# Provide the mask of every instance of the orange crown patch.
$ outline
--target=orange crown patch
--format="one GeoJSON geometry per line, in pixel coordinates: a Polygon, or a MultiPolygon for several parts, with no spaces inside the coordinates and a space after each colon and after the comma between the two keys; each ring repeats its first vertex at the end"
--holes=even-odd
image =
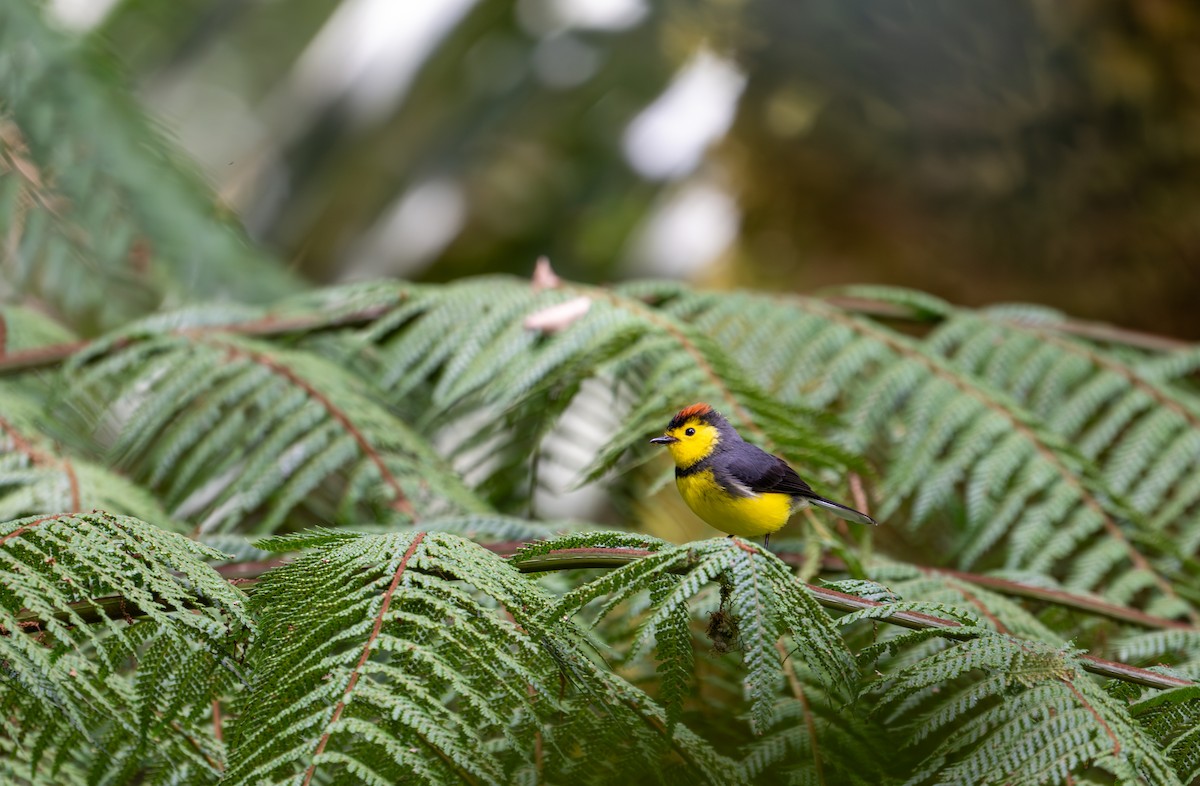
{"type": "Polygon", "coordinates": [[[700,402],[686,407],[678,412],[670,422],[668,429],[674,428],[680,426],[689,420],[695,418],[704,419],[714,414],[714,410],[709,404],[700,402]]]}
{"type": "Polygon", "coordinates": [[[700,402],[702,403],[695,403],[681,410],[676,416],[681,419],[689,419],[693,417],[702,417],[711,413],[713,409],[709,404],[700,402]]]}

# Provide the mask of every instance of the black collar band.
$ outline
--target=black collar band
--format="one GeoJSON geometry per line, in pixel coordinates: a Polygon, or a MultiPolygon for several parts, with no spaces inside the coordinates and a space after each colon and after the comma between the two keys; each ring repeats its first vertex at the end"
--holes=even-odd
{"type": "Polygon", "coordinates": [[[685,468],[676,467],[675,474],[677,478],[689,476],[703,471],[711,467],[711,456],[699,460],[685,468]]]}

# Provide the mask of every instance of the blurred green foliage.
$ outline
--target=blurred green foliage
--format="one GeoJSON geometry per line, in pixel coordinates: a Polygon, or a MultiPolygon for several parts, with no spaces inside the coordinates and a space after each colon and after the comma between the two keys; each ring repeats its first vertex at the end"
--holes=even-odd
{"type": "MultiPolygon", "coordinates": [[[[896,4],[858,0],[675,0],[611,5],[643,12],[610,25],[571,21],[570,8],[597,6],[568,0],[466,0],[460,17],[421,61],[410,85],[366,115],[355,106],[367,77],[323,93],[304,57],[354,1],[162,3],[124,0],[89,34],[113,49],[150,105],[162,112],[253,232],[298,271],[319,282],[378,273],[443,280],[491,270],[527,271],[534,256],[546,252],[569,277],[599,282],[647,271],[636,241],[663,203],[689,182],[715,183],[734,198],[740,229],[732,244],[713,259],[697,259],[693,276],[774,289],[808,289],[867,280],[917,287],[969,305],[1013,299],[1039,301],[1088,317],[1191,337],[1200,336],[1192,311],[1200,286],[1200,236],[1191,220],[1200,201],[1200,49],[1195,44],[1200,11],[1172,0],[896,4]],[[631,167],[621,146],[625,129],[702,47],[735,62],[747,79],[732,128],[695,171],[677,180],[649,181],[631,167]],[[461,214],[444,246],[409,260],[390,256],[385,227],[401,196],[430,181],[458,188],[461,214]]],[[[340,56],[352,70],[360,44],[351,40],[340,56]]]]}

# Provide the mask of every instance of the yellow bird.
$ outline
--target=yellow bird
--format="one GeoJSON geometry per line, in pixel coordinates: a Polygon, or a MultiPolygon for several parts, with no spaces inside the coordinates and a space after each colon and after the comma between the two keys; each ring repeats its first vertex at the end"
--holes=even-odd
{"type": "Polygon", "coordinates": [[[697,403],[683,409],[674,416],[663,435],[649,440],[655,444],[667,445],[676,465],[676,482],[682,497],[695,514],[711,526],[729,534],[748,538],[764,536],[764,546],[769,543],[770,534],[782,528],[796,511],[810,504],[825,508],[847,521],[875,525],[875,520],[863,513],[817,495],[783,459],[745,441],[725,418],[707,404],[697,403]]]}

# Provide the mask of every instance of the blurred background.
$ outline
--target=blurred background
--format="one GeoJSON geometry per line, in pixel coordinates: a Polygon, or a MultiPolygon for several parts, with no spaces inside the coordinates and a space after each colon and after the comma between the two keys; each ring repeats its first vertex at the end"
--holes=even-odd
{"type": "Polygon", "coordinates": [[[1080,316],[1188,338],[1200,335],[1200,6],[1168,0],[1028,0],[889,2],[854,0],[180,0],[51,0],[46,12],[71,34],[95,38],[116,54],[145,104],[196,159],[226,207],[241,217],[251,235],[309,280],[331,282],[390,276],[436,281],[498,270],[528,275],[538,254],[550,256],[561,275],[591,283],[643,276],[681,277],[703,284],[807,291],[850,282],[899,283],[969,305],[1008,300],[1038,301],[1080,316]]]}

